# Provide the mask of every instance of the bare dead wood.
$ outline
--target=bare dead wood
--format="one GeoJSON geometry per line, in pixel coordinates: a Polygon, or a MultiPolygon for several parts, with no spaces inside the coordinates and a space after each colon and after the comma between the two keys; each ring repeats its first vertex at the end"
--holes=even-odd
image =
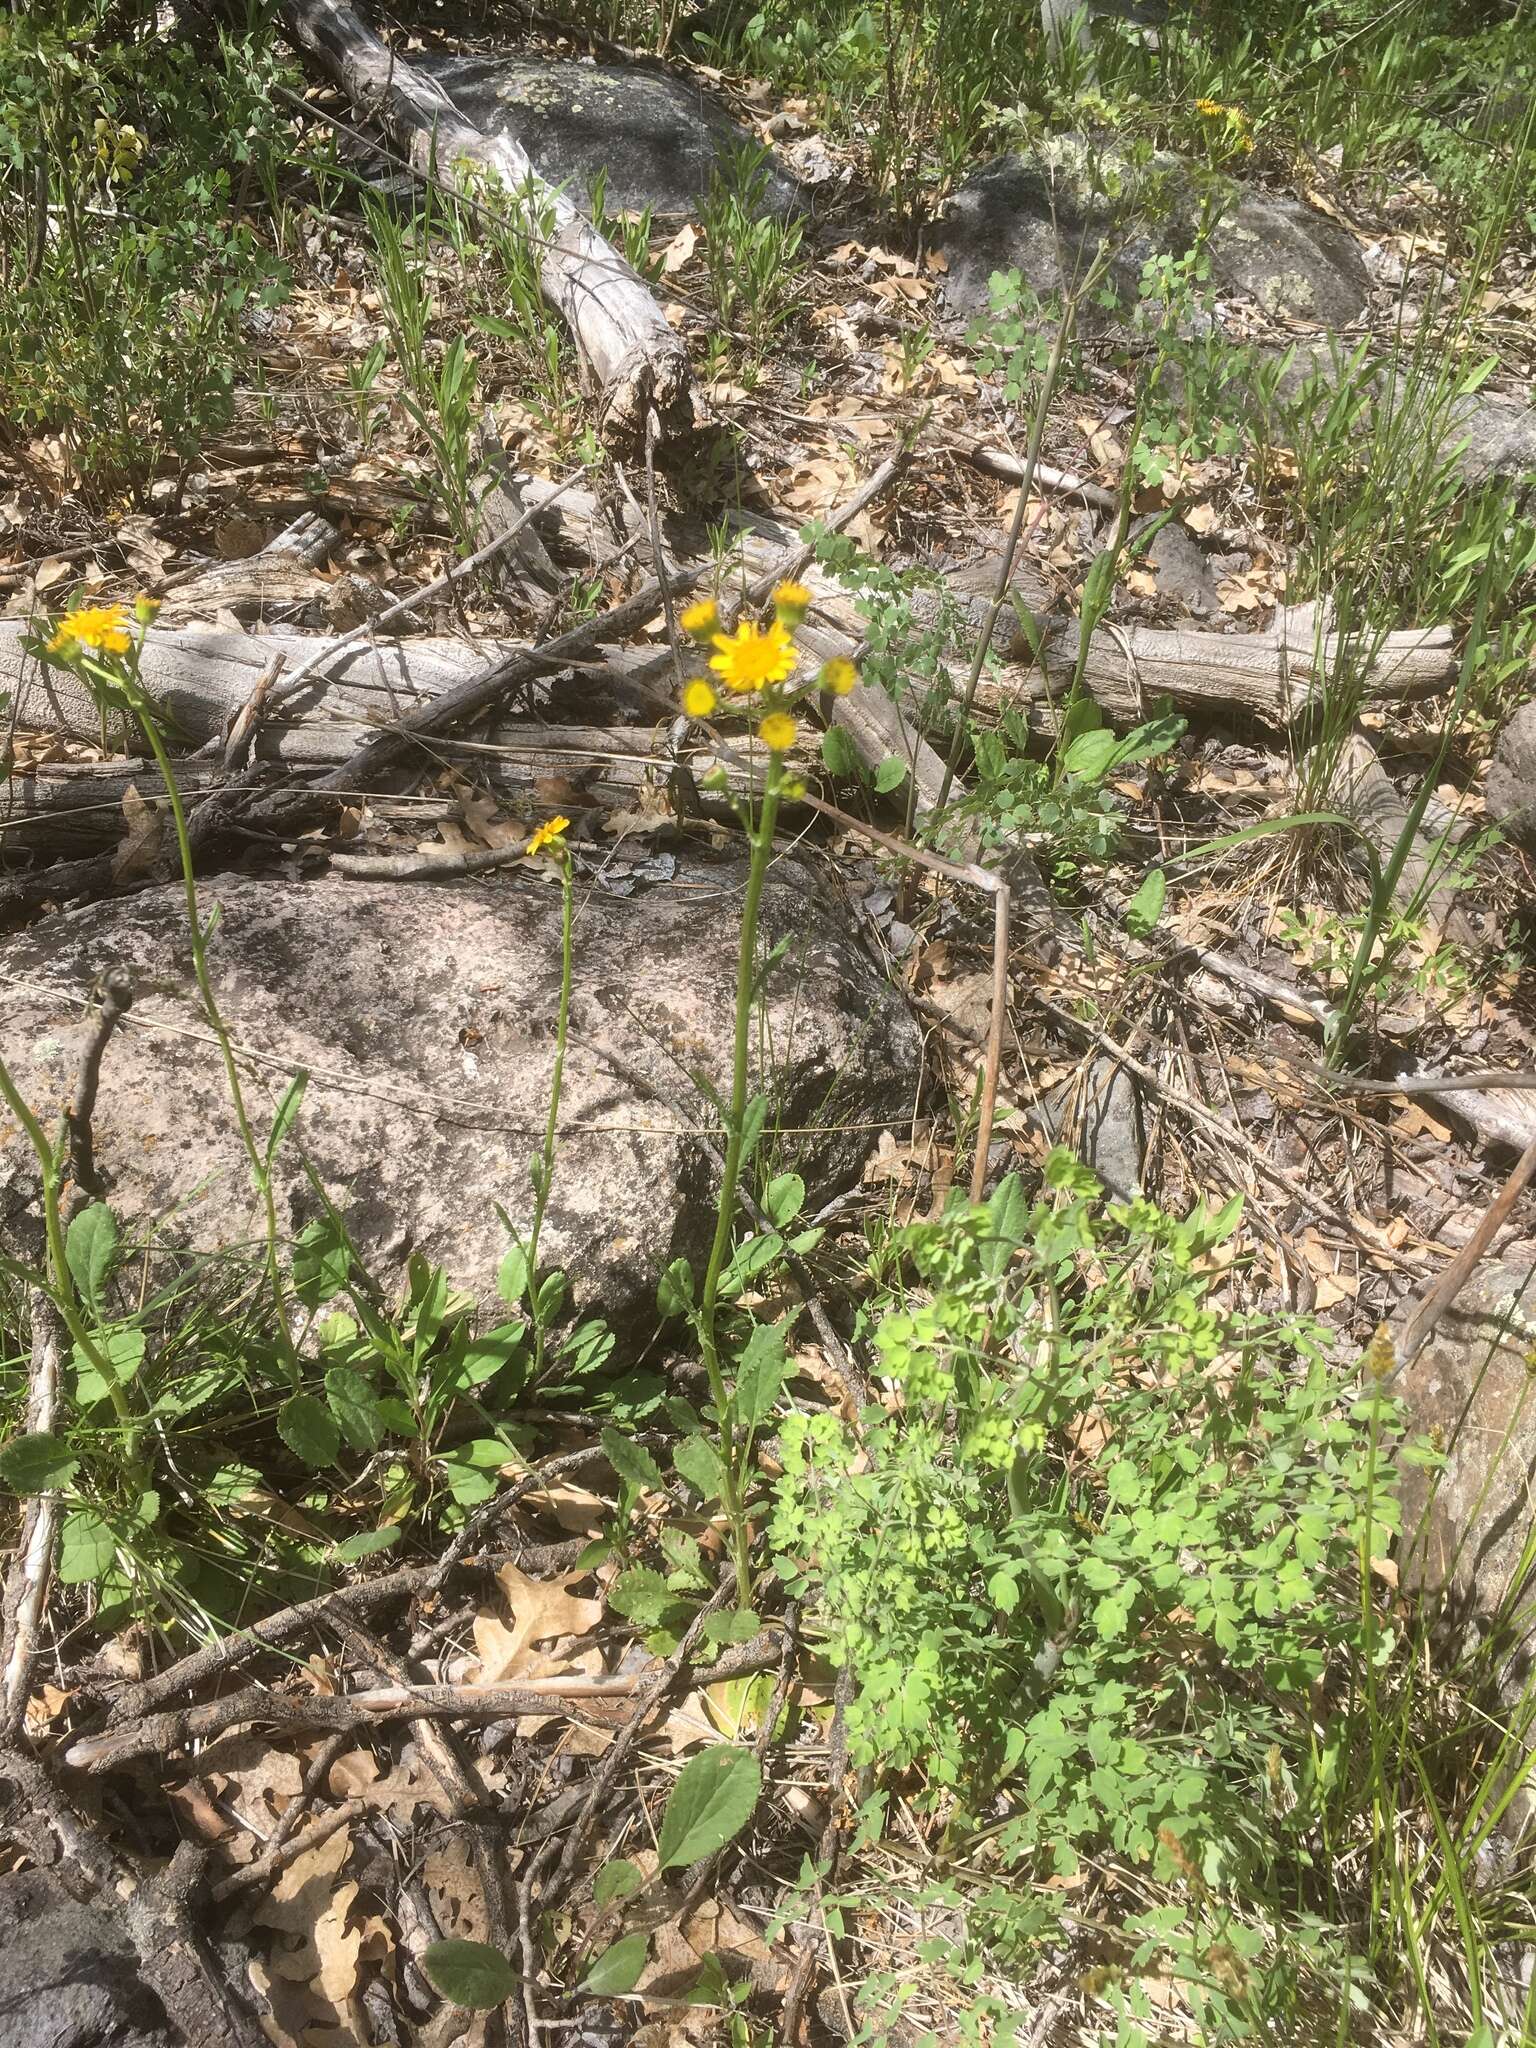
{"type": "Polygon", "coordinates": [[[1505,1182],[1464,1245],[1404,1321],[1397,1347],[1399,1369],[1411,1363],[1472,1275],[1536,1171],[1536,1137],[1531,1138],[1505,1182]]]}
{"type": "Polygon", "coordinates": [[[165,580],[162,617],[167,622],[183,621],[198,614],[222,610],[240,617],[325,602],[333,595],[333,585],[317,572],[341,541],[340,530],[325,516],[306,510],[255,554],[239,560],[204,562],[165,580]]]}
{"type": "MultiPolygon", "coordinates": [[[[1434,801],[1415,831],[1394,892],[1394,900],[1409,914],[1418,916],[1436,941],[1442,935],[1465,944],[1476,936],[1459,903],[1453,868],[1456,845],[1472,822],[1449,817],[1443,806],[1434,801]]],[[[1353,818],[1385,868],[1410,830],[1410,807],[1386,773],[1373,744],[1362,732],[1351,733],[1341,751],[1332,782],[1332,797],[1342,811],[1353,818]]]]}
{"type": "MultiPolygon", "coordinates": [[[[1310,634],[1288,629],[1284,615],[1269,632],[1254,635],[1104,624],[1090,646],[1084,677],[1085,686],[1111,723],[1141,722],[1161,697],[1188,711],[1245,716],[1278,730],[1287,730],[1322,705],[1327,678],[1346,654],[1341,636],[1327,632],[1319,645],[1310,634]]],[[[1371,701],[1407,699],[1434,693],[1452,679],[1457,662],[1450,628],[1438,626],[1387,634],[1360,686],[1371,701]]],[[[1075,622],[1043,619],[1043,679],[1022,669],[980,686],[978,702],[995,709],[1059,700],[1073,675],[1080,640],[1075,622]]]]}
{"type": "MultiPolygon", "coordinates": [[[[282,1693],[260,1685],[186,1709],[164,1711],[102,1734],[76,1738],[64,1754],[67,1766],[94,1774],[117,1769],[148,1755],[168,1756],[190,1742],[201,1742],[240,1726],[351,1731],[425,1718],[483,1723],[559,1712],[606,1727],[623,1727],[630,1716],[615,1717],[610,1708],[633,1698],[642,1683],[637,1674],[593,1678],[575,1674],[528,1679],[516,1685],[386,1684],[338,1696],[282,1693]]],[[[773,1666],[778,1656],[777,1642],[766,1634],[728,1660],[723,1658],[697,1675],[700,1686],[773,1666]]]]}
{"type": "Polygon", "coordinates": [[[648,287],[562,191],[543,182],[525,151],[508,137],[488,137],[463,118],[447,93],[392,52],[352,9],[335,0],[284,0],[281,17],[296,40],[344,90],[359,109],[382,121],[418,171],[444,177],[463,159],[494,174],[502,186],[501,200],[535,240],[543,291],[568,325],[600,404],[599,428],[609,445],[639,448],[652,408],[668,438],[688,432],[693,424],[691,376],[685,348],[648,287]]]}
{"type": "MultiPolygon", "coordinates": [[[[265,1651],[278,1649],[342,1614],[352,1617],[372,1616],[406,1600],[439,1591],[448,1575],[444,1563],[406,1567],[376,1579],[342,1586],[293,1605],[186,1655],[171,1667],[124,1691],[114,1703],[109,1718],[111,1727],[124,1726],[157,1713],[171,1701],[196,1690],[265,1651]]],[[[585,1545],[579,1540],[548,1545],[527,1545],[500,1553],[534,1574],[567,1568],[585,1545]]]]}

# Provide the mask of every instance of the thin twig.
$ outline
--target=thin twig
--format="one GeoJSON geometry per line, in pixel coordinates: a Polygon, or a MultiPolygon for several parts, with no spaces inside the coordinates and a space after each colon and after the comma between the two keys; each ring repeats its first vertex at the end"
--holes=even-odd
{"type": "MultiPolygon", "coordinates": [[[[351,1619],[374,1614],[400,1601],[440,1591],[449,1570],[461,1560],[455,1558],[421,1566],[407,1566],[377,1579],[341,1586],[293,1605],[186,1655],[170,1668],[128,1689],[114,1702],[107,1725],[111,1728],[126,1726],[156,1712],[180,1696],[197,1689],[266,1650],[277,1648],[343,1612],[351,1619]]],[[[534,1570],[557,1568],[580,1550],[580,1542],[550,1546],[526,1545],[513,1554],[534,1570]]]]}
{"type": "Polygon", "coordinates": [[[1172,1087],[1153,1069],[1131,1056],[1118,1041],[1035,990],[1030,998],[1062,1024],[1069,1033],[1095,1045],[1170,1104],[1224,1144],[1243,1153],[1259,1173],[1304,1208],[1324,1218],[1372,1254],[1406,1267],[1409,1263],[1376,1242],[1365,1239],[1344,1211],[1314,1194],[1295,1177],[1273,1163],[1256,1143],[1185,1093],[1172,1087]]]}
{"type": "MultiPolygon", "coordinates": [[[[642,1692],[639,1674],[589,1677],[579,1673],[527,1679],[519,1685],[387,1685],[336,1696],[285,1694],[260,1685],[189,1708],[156,1713],[134,1723],[73,1741],[64,1758],[71,1767],[95,1773],[119,1768],[147,1754],[167,1755],[192,1741],[203,1741],[244,1724],[266,1724],[275,1728],[356,1731],[417,1718],[491,1722],[559,1711],[603,1727],[634,1728],[633,1741],[650,1710],[650,1689],[665,1691],[665,1669],[642,1692]],[[616,1722],[604,1707],[635,1698],[641,1696],[631,1714],[616,1722]]],[[[699,1683],[712,1684],[772,1666],[779,1655],[775,1639],[765,1631],[699,1674],[699,1683]]],[[[339,1613],[334,1609],[326,1620],[339,1628],[339,1613]]]]}
{"type": "Polygon", "coordinates": [[[114,1031],[132,1006],[136,993],[133,973],[125,966],[111,967],[100,982],[101,1007],[81,1058],[74,1095],[64,1118],[64,1133],[68,1139],[70,1174],[75,1189],[97,1196],[101,1190],[94,1163],[92,1123],[104,1054],[114,1031]]]}
{"type": "Polygon", "coordinates": [[[1503,1186],[1460,1251],[1407,1318],[1397,1347],[1399,1369],[1412,1362],[1448,1308],[1452,1305],[1536,1171],[1536,1138],[1526,1147],[1503,1186]]]}
{"type": "Polygon", "coordinates": [[[248,1890],[264,1886],[301,1857],[316,1849],[343,1827],[366,1812],[368,1803],[363,1798],[354,1796],[316,1816],[308,1827],[272,1844],[262,1856],[214,1883],[209,1896],[217,1904],[248,1890]]]}

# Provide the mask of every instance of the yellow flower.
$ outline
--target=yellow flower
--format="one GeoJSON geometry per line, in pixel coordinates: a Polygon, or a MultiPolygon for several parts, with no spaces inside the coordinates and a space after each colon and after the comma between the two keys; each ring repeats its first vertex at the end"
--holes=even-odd
{"type": "Polygon", "coordinates": [[[710,665],[731,690],[744,693],[784,681],[791,675],[796,665],[796,655],[792,642],[782,626],[776,623],[764,630],[749,621],[741,624],[733,636],[715,635],[713,643],[718,652],[712,657],[710,665]]]}
{"type": "Polygon", "coordinates": [[[151,624],[162,607],[162,600],[142,594],[135,600],[134,613],[136,621],[145,627],[151,624]]]}
{"type": "Polygon", "coordinates": [[[561,851],[560,843],[571,822],[567,816],[557,815],[538,827],[529,841],[526,850],[527,854],[534,855],[547,848],[553,847],[561,851]]]}
{"type": "Polygon", "coordinates": [[[760,723],[759,735],[765,745],[774,753],[785,753],[793,747],[797,737],[796,721],[786,712],[778,709],[768,714],[760,723]]]}
{"type": "Polygon", "coordinates": [[[1206,118],[1212,119],[1224,116],[1229,110],[1224,104],[1210,98],[1201,98],[1196,101],[1196,111],[1206,118]]]}
{"type": "Polygon", "coordinates": [[[695,678],[684,686],[682,700],[684,711],[690,718],[701,719],[708,717],[715,709],[718,701],[715,690],[705,678],[695,678]]]}
{"type": "Polygon", "coordinates": [[[105,607],[86,607],[67,614],[60,622],[47,648],[50,653],[91,650],[114,655],[126,654],[132,645],[125,608],[119,604],[105,607]]]}
{"type": "Polygon", "coordinates": [[[850,693],[858,682],[858,672],[853,662],[843,657],[833,657],[824,664],[818,679],[821,687],[834,695],[843,696],[850,693]]]}
{"type": "Polygon", "coordinates": [[[800,582],[787,581],[778,585],[773,594],[777,622],[786,629],[793,629],[803,621],[813,601],[813,593],[800,582]]]}
{"type": "Polygon", "coordinates": [[[695,603],[682,612],[679,622],[684,632],[696,639],[706,642],[713,636],[719,621],[718,607],[713,599],[704,599],[695,603]]]}

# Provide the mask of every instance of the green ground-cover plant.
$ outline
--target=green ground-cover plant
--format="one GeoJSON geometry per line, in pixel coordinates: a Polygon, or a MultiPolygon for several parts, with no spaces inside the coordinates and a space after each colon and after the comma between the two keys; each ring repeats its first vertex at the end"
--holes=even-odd
{"type": "Polygon", "coordinates": [[[1219,1941],[1240,1959],[1214,2039],[1239,2036],[1274,1946],[1262,1929],[1266,1906],[1310,1888],[1319,1832],[1349,1761],[1347,1722],[1314,1710],[1353,1670],[1394,1656],[1393,1638],[1360,1592],[1396,1531],[1391,1475],[1404,1450],[1398,1411],[1371,1370],[1331,1356],[1319,1325],[1235,1314],[1213,1298],[1213,1253],[1234,1227],[1240,1205],[1178,1221],[1143,1202],[1107,1204],[1086,1170],[1056,1152],[1034,1202],[1011,1176],[988,1201],[896,1232],[871,1257],[859,1322],[894,1398],[850,1425],[832,1411],[795,1412],[783,1421],[771,1537],[778,1570],[855,1673],[852,1754],[945,1818],[947,1859],[974,1880],[993,1872],[974,1923],[1002,1954],[1054,1929],[1062,1894],[1031,1890],[1031,1876],[1068,1880],[1107,1855],[1177,1901],[1164,1915],[1126,1921],[1115,1962],[1144,1940],[1147,1960],[1182,1957],[1196,1988],[1219,1941]]]}
{"type": "Polygon", "coordinates": [[[0,415],[9,434],[56,436],[65,465],[95,502],[142,492],[164,462],[187,462],[232,416],[236,385],[247,358],[245,322],[251,309],[278,304],[287,292],[287,272],[250,225],[245,203],[270,191],[285,146],[269,88],[281,72],[264,35],[222,33],[199,54],[178,38],[113,41],[105,0],[15,14],[0,32],[0,415]]]}
{"type": "Polygon", "coordinates": [[[760,356],[796,313],[801,300],[806,264],[801,252],[805,224],[798,218],[779,218],[770,210],[768,152],[756,144],[745,143],[712,170],[710,188],[703,210],[706,261],[714,304],[724,327],[741,331],[753,356],[760,356]]]}

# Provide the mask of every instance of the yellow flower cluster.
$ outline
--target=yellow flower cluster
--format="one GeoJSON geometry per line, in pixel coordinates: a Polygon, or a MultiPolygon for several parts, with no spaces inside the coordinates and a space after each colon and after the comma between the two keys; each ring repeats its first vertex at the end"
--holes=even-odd
{"type": "MultiPolygon", "coordinates": [[[[708,665],[715,679],[696,677],[683,686],[682,705],[687,717],[704,720],[718,707],[720,689],[737,696],[759,696],[761,714],[757,735],[773,754],[788,753],[799,735],[793,711],[810,686],[793,681],[799,660],[792,635],[804,621],[814,600],[812,591],[798,582],[786,581],[774,590],[774,619],[766,627],[743,619],[731,633],[724,631],[716,602],[706,599],[692,605],[680,615],[681,628],[699,644],[713,648],[708,665]]],[[[853,662],[834,656],[819,671],[814,685],[835,695],[846,695],[859,680],[853,662]]]]}
{"type": "Polygon", "coordinates": [[[48,645],[48,652],[68,656],[88,651],[113,655],[127,654],[131,646],[132,638],[126,608],[121,604],[102,607],[85,607],[67,614],[60,622],[48,645]]]}
{"type": "Polygon", "coordinates": [[[546,849],[563,850],[563,838],[570,826],[570,819],[562,814],[551,818],[537,828],[531,837],[525,850],[527,855],[535,856],[546,849]]]}
{"type": "Polygon", "coordinates": [[[1241,151],[1251,152],[1255,146],[1249,117],[1240,107],[1223,103],[1211,98],[1199,98],[1195,104],[1196,111],[1205,119],[1213,121],[1220,120],[1224,122],[1228,132],[1228,140],[1241,151]]]}

